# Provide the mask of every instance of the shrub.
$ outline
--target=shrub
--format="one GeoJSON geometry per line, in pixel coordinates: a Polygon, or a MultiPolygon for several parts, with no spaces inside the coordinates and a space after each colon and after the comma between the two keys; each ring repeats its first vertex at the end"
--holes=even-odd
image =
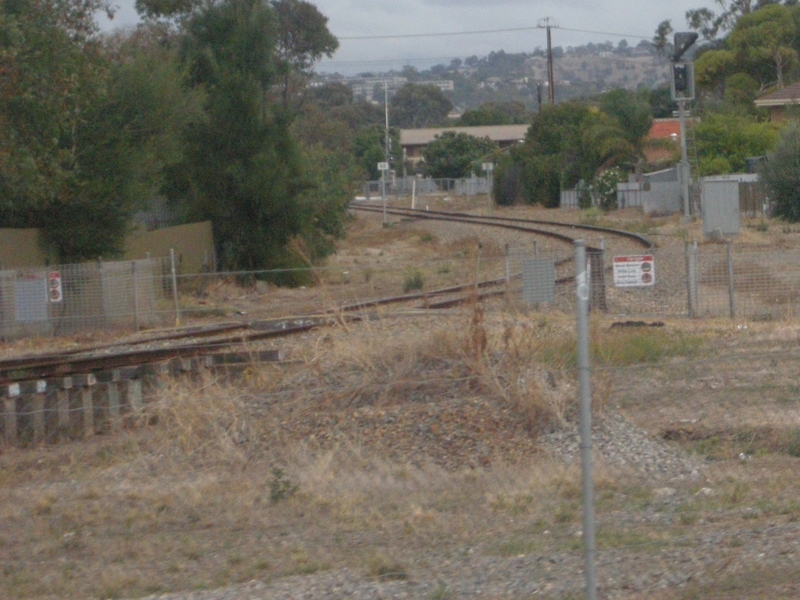
{"type": "Polygon", "coordinates": [[[792,123],[783,130],[774,152],[768,156],[768,160],[762,165],[760,174],[769,189],[770,195],[775,204],[774,215],[790,222],[800,222],[800,170],[796,167],[800,161],[800,124],[792,123]]]}
{"type": "Polygon", "coordinates": [[[625,180],[625,175],[621,170],[616,168],[607,169],[603,171],[595,178],[592,186],[600,208],[606,212],[617,209],[617,184],[625,180]]]}
{"type": "Polygon", "coordinates": [[[420,270],[415,268],[408,271],[406,274],[403,287],[403,291],[406,293],[423,289],[424,285],[424,281],[423,276],[420,270]]]}

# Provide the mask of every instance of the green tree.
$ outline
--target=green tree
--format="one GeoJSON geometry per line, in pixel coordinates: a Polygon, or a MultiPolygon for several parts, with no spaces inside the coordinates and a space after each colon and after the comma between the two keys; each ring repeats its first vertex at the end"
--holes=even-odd
{"type": "Polygon", "coordinates": [[[277,68],[281,83],[281,97],[284,107],[288,107],[293,97],[297,96],[300,91],[304,90],[311,75],[311,68],[323,55],[331,57],[338,47],[338,41],[327,28],[327,17],[321,14],[313,4],[300,0],[272,0],[271,4],[277,19],[275,49],[277,60],[277,68]]]}
{"type": "Polygon", "coordinates": [[[394,126],[402,128],[412,128],[431,127],[439,125],[444,121],[453,107],[452,103],[436,85],[421,85],[410,83],[400,88],[390,100],[390,111],[391,121],[394,126]]]}
{"type": "Polygon", "coordinates": [[[71,199],[43,216],[43,226],[62,256],[72,259],[84,259],[121,254],[132,214],[148,200],[157,196],[164,185],[164,170],[182,159],[181,133],[184,126],[201,115],[201,96],[185,89],[181,84],[183,76],[170,52],[156,45],[148,51],[124,48],[122,59],[111,64],[103,92],[85,110],[82,123],[74,137],[78,149],[77,172],[70,182],[71,199]]]}
{"type": "Polygon", "coordinates": [[[487,138],[478,138],[462,132],[445,131],[423,149],[424,171],[426,175],[435,178],[459,178],[466,177],[470,171],[479,169],[480,165],[475,163],[485,159],[498,149],[496,144],[487,138]]]}
{"type": "MultiPolygon", "coordinates": [[[[385,126],[379,125],[375,125],[359,130],[355,135],[353,142],[353,153],[361,177],[373,180],[380,178],[380,173],[377,167],[378,163],[386,161],[385,134],[385,126]]],[[[400,149],[399,130],[391,127],[389,132],[390,140],[390,149],[400,149]]],[[[390,152],[390,167],[396,170],[399,165],[397,152],[390,152]]]]}
{"type": "Polygon", "coordinates": [[[707,113],[701,121],[694,125],[694,131],[699,159],[700,171],[702,175],[712,175],[743,171],[747,157],[761,156],[772,150],[777,142],[779,129],[776,124],[758,122],[750,115],[728,111],[707,113]]]}
{"type": "Polygon", "coordinates": [[[599,102],[599,106],[602,112],[614,118],[620,126],[624,136],[637,153],[641,153],[643,145],[649,133],[653,120],[652,111],[649,103],[632,92],[621,88],[617,88],[602,95],[599,102]]]}
{"type": "MultiPolygon", "coordinates": [[[[581,103],[575,102],[565,102],[554,106],[548,106],[536,115],[523,144],[513,148],[508,159],[502,161],[498,167],[495,179],[499,190],[517,189],[526,203],[534,204],[538,203],[550,207],[559,206],[560,190],[574,188],[580,181],[591,182],[600,171],[631,161],[635,155],[634,149],[616,120],[581,103]],[[507,183],[503,180],[509,173],[518,179],[518,183],[507,183]]],[[[497,198],[498,203],[510,203],[508,198],[497,198]]]]}
{"type": "Polygon", "coordinates": [[[6,226],[40,227],[62,262],[120,254],[132,212],[159,187],[159,168],[175,157],[176,130],[191,111],[186,97],[177,84],[181,77],[164,56],[150,62],[117,47],[114,62],[98,36],[92,14],[105,5],[99,2],[56,2],[48,0],[18,0],[0,5],[0,51],[5,75],[0,81],[0,222],[6,226]]]}
{"type": "Polygon", "coordinates": [[[792,122],[782,130],[779,140],[775,148],[761,168],[761,177],[769,189],[770,195],[775,204],[774,215],[790,222],[800,222],[800,125],[796,122],[792,122]]]}
{"type": "Polygon", "coordinates": [[[458,124],[461,126],[476,126],[495,125],[518,124],[525,124],[531,121],[533,114],[522,102],[490,102],[482,105],[476,109],[465,111],[460,118],[458,124]]]}
{"type": "Polygon", "coordinates": [[[282,108],[269,100],[269,93],[279,81],[274,51],[276,23],[272,9],[261,0],[229,0],[200,11],[188,21],[183,55],[191,75],[191,83],[202,88],[207,95],[204,119],[188,128],[186,136],[186,160],[172,174],[168,189],[170,196],[185,206],[190,216],[212,221],[219,264],[226,269],[250,270],[281,267],[296,264],[287,248],[290,241],[303,230],[303,212],[298,199],[309,184],[303,178],[300,152],[289,133],[289,119],[282,108]]]}
{"type": "Polygon", "coordinates": [[[732,3],[733,9],[727,13],[725,28],[730,28],[730,35],[697,55],[695,63],[696,82],[699,90],[713,97],[740,102],[743,79],[732,77],[742,73],[758,84],[758,92],[772,85],[782,87],[787,78],[796,76],[798,64],[798,51],[800,47],[800,5],[761,2],[752,6],[748,3],[732,3]],[[735,87],[732,97],[727,98],[727,88],[730,83],[735,87]]]}
{"type": "Polygon", "coordinates": [[[771,4],[742,16],[738,20],[727,41],[729,46],[737,54],[737,59],[748,65],[750,74],[764,83],[776,82],[779,88],[783,86],[785,72],[796,64],[798,58],[797,51],[792,45],[797,35],[797,29],[793,19],[792,9],[778,4],[771,4]],[[757,73],[762,76],[755,77],[757,73]]]}

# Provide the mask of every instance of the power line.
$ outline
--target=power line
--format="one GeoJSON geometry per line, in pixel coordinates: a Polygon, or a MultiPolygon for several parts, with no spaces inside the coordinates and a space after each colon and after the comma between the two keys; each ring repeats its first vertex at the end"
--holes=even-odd
{"type": "Polygon", "coordinates": [[[565,27],[558,27],[558,28],[566,31],[591,34],[604,35],[623,38],[633,38],[646,40],[650,40],[653,38],[648,36],[643,36],[632,34],[625,34],[609,32],[605,32],[588,30],[577,29],[565,27]]]}
{"type": "Polygon", "coordinates": [[[362,36],[352,36],[338,37],[339,41],[369,40],[398,39],[433,37],[445,37],[465,35],[472,35],[515,32],[528,31],[539,29],[538,25],[528,27],[486,30],[480,30],[456,32],[420,33],[416,34],[396,34],[384,35],[362,36]]]}
{"type": "MultiPolygon", "coordinates": [[[[464,59],[460,56],[450,56],[446,57],[416,57],[412,58],[380,59],[346,60],[323,60],[318,64],[327,66],[357,64],[362,64],[366,65],[373,64],[405,63],[426,61],[424,62],[439,61],[451,61],[454,59],[464,59]]],[[[573,58],[592,58],[604,61],[637,62],[641,62],[634,57],[619,55],[605,56],[588,55],[573,58]]],[[[565,57],[574,57],[565,53],[565,57]]]]}
{"type": "MultiPolygon", "coordinates": [[[[447,37],[467,35],[477,35],[503,33],[522,32],[543,29],[546,27],[537,25],[524,27],[484,30],[476,30],[456,32],[436,32],[409,34],[392,34],[361,36],[340,36],[336,39],[342,41],[401,39],[438,37],[447,37]]],[[[599,35],[604,35],[623,38],[632,38],[649,40],[652,37],[638,35],[577,29],[572,28],[556,26],[552,27],[566,31],[599,35]]]]}
{"type": "Polygon", "coordinates": [[[322,64],[327,65],[350,64],[371,64],[394,63],[428,61],[451,61],[456,58],[461,59],[459,56],[449,56],[447,57],[423,57],[407,58],[385,59],[344,60],[324,60],[319,63],[322,64]]]}

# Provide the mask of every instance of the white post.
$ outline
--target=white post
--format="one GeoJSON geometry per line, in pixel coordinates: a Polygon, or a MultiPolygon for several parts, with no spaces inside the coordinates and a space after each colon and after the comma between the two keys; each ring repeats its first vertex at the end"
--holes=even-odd
{"type": "Polygon", "coordinates": [[[590,282],[587,270],[586,249],[584,240],[575,240],[575,247],[577,316],[578,354],[578,362],[580,397],[580,440],[582,471],[583,509],[583,534],[585,561],[585,577],[588,600],[597,600],[597,592],[595,516],[592,464],[590,365],[589,344],[588,311],[590,292],[590,282]]]}
{"type": "Polygon", "coordinates": [[[177,282],[175,254],[174,249],[170,248],[171,273],[175,318],[175,325],[176,327],[180,326],[180,315],[178,299],[177,282]]]}

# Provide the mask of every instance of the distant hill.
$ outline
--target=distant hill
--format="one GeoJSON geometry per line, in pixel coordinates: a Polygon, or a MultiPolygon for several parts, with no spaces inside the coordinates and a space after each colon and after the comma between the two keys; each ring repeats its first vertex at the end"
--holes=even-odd
{"type": "MultiPolygon", "coordinates": [[[[407,82],[428,83],[437,82],[460,111],[476,108],[488,102],[522,102],[530,109],[537,110],[540,104],[548,101],[546,51],[538,48],[531,53],[506,53],[501,50],[480,58],[476,56],[454,60],[448,65],[437,65],[421,71],[409,66],[398,71],[361,73],[356,78],[326,73],[317,75],[317,82],[338,81],[350,85],[356,96],[378,103],[383,102],[383,81],[387,80],[390,93],[407,82]]],[[[553,47],[554,64],[555,96],[557,101],[589,96],[617,87],[636,89],[640,87],[655,88],[668,84],[668,60],[659,56],[651,42],[642,41],[634,49],[623,40],[616,46],[608,42],[568,48],[553,47]]]]}

